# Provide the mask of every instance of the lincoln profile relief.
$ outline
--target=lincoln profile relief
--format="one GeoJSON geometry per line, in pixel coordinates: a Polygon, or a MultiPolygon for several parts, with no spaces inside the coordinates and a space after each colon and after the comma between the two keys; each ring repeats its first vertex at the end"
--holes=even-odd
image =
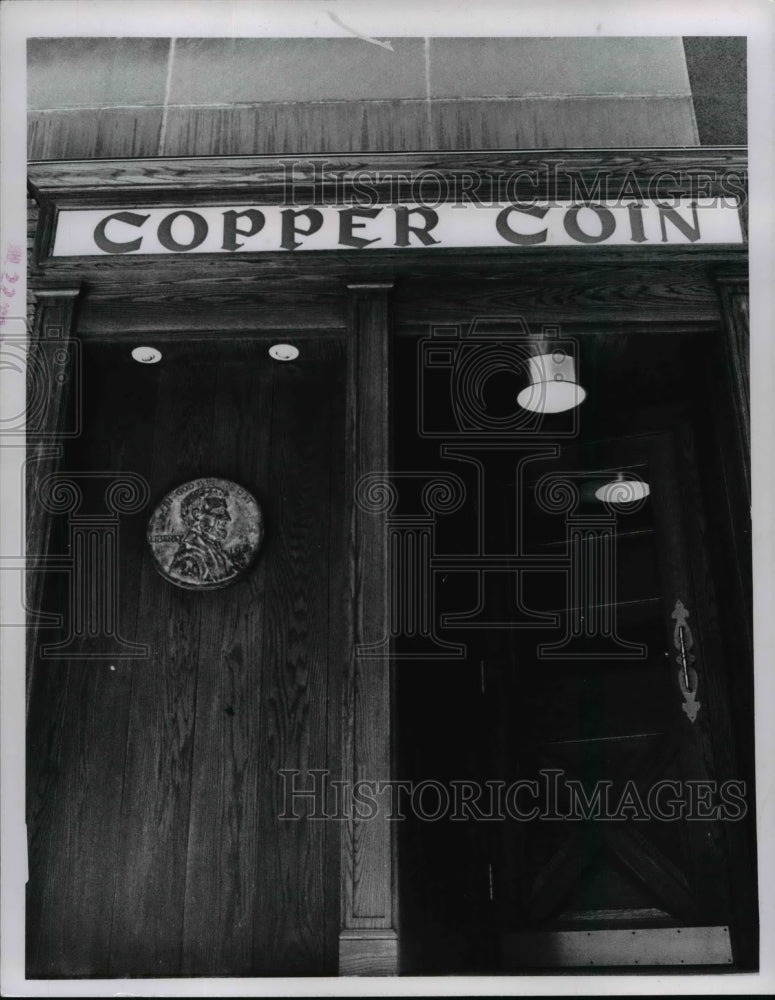
{"type": "Polygon", "coordinates": [[[213,589],[227,585],[242,576],[249,567],[259,547],[263,534],[261,511],[256,501],[248,492],[232,482],[216,479],[200,479],[182,485],[165,496],[156,508],[149,524],[148,540],[158,571],[170,582],[187,589],[213,589]]]}

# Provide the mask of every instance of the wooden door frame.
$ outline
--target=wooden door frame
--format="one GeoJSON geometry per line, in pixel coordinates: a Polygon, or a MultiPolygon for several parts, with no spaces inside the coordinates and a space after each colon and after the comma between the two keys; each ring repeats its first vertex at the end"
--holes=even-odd
{"type": "MultiPolygon", "coordinates": [[[[744,350],[748,332],[744,284],[747,247],[706,246],[529,248],[423,251],[269,253],[243,256],[51,258],[51,244],[56,213],[63,208],[214,204],[235,200],[277,203],[287,199],[289,161],[268,157],[202,157],[182,159],[41,162],[29,164],[30,189],[40,208],[29,275],[36,301],[33,338],[57,323],[72,336],[77,327],[74,304],[78,299],[82,322],[93,329],[116,323],[115,309],[132,310],[132,329],[218,329],[226,321],[250,327],[245,314],[262,309],[262,329],[287,329],[295,319],[310,335],[323,324],[345,330],[348,344],[349,566],[349,662],[344,666],[346,695],[343,706],[343,777],[379,780],[393,776],[393,681],[391,660],[360,660],[356,645],[388,635],[386,532],[378,519],[366,516],[354,502],[354,490],[363,474],[390,472],[390,305],[392,283],[461,277],[473,282],[518,283],[521,268],[535,275],[560,266],[569,277],[560,299],[584,319],[589,265],[600,275],[630,273],[645,291],[651,317],[666,324],[674,317],[721,320],[733,365],[730,380],[738,447],[746,448],[748,374],[744,350]],[[716,302],[711,278],[689,307],[681,303],[681,265],[713,272],[719,290],[716,302]],[[182,318],[166,302],[182,295],[189,299],[182,318]]],[[[743,192],[747,168],[744,149],[707,147],[687,150],[604,150],[486,153],[388,154],[303,157],[308,168],[294,192],[306,204],[330,197],[329,182],[337,177],[337,200],[353,198],[361,171],[382,172],[376,195],[391,202],[391,179],[399,174],[412,180],[415,199],[429,178],[429,200],[437,196],[439,175],[454,188],[462,176],[478,178],[481,198],[568,198],[577,189],[593,191],[602,173],[623,185],[628,176],[648,186],[671,174],[671,194],[702,195],[725,195],[723,176],[736,176],[743,192]]],[[[342,839],[340,970],[342,974],[396,975],[400,970],[395,827],[384,814],[367,824],[348,821],[342,839]]],[[[29,551],[45,553],[50,523],[45,513],[30,509],[29,551]]],[[[599,318],[623,319],[614,285],[599,318]]],[[[55,428],[64,410],[64,396],[53,397],[50,418],[55,428]]],[[[533,312],[549,308],[539,295],[533,312]]]]}

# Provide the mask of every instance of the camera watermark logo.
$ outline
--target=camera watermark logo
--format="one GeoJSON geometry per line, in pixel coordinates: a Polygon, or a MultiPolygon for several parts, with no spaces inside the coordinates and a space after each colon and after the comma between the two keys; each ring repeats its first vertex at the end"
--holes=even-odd
{"type": "Polygon", "coordinates": [[[0,344],[0,365],[9,388],[11,379],[25,379],[27,391],[19,393],[4,393],[4,400],[0,405],[0,439],[6,443],[15,439],[26,439],[28,443],[65,441],[79,436],[82,428],[82,380],[81,344],[78,340],[57,335],[57,327],[47,327],[48,336],[29,341],[21,337],[5,337],[0,344]],[[63,393],[67,393],[67,405],[59,409],[59,399],[63,393]],[[56,422],[51,418],[55,408],[64,418],[56,422]],[[14,399],[25,400],[21,406],[14,399]]]}
{"type": "Polygon", "coordinates": [[[553,353],[564,358],[578,358],[578,342],[571,338],[560,338],[558,326],[544,325],[538,335],[533,335],[522,316],[476,317],[468,327],[441,325],[432,326],[430,337],[422,339],[418,346],[418,432],[420,437],[441,440],[504,440],[575,437],[579,429],[579,411],[575,406],[548,418],[543,405],[552,386],[538,382],[531,384],[535,394],[530,410],[518,402],[519,391],[531,378],[531,360],[539,353],[538,344],[551,343],[553,353]],[[502,395],[510,395],[512,404],[496,409],[491,404],[492,388],[500,383],[502,395]]]}
{"type": "Polygon", "coordinates": [[[375,637],[356,649],[361,657],[389,656],[414,659],[464,658],[467,651],[459,630],[525,629],[558,630],[558,640],[537,645],[536,656],[548,659],[645,659],[646,645],[625,641],[616,631],[616,530],[619,516],[640,510],[643,502],[627,495],[630,485],[623,479],[604,501],[582,505],[580,487],[590,472],[556,471],[563,441],[578,439],[584,394],[579,341],[562,335],[558,325],[545,325],[533,333],[522,316],[478,317],[468,327],[437,325],[417,344],[417,436],[428,454],[435,452],[448,468],[368,474],[356,484],[355,503],[366,515],[383,518],[387,542],[391,634],[375,637]],[[564,546],[548,549],[531,545],[525,514],[528,507],[554,520],[564,546]],[[438,579],[466,579],[470,606],[438,612],[436,595],[438,579]],[[530,598],[536,574],[553,576],[564,585],[564,599],[550,610],[530,598]],[[460,513],[464,530],[457,536],[442,527],[445,518],[460,513]],[[546,461],[555,469],[541,474],[546,461]]]}
{"type": "MultiPolygon", "coordinates": [[[[67,579],[67,614],[61,619],[67,633],[63,640],[41,644],[40,655],[42,659],[60,659],[99,660],[111,658],[144,658],[150,654],[147,645],[126,640],[120,632],[121,595],[120,590],[121,564],[119,544],[120,517],[141,511],[148,503],[149,487],[145,478],[133,473],[91,472],[50,473],[43,481],[36,501],[51,515],[65,515],[67,519],[66,553],[61,555],[46,554],[37,568],[64,573],[67,579]]],[[[35,565],[34,553],[30,560],[35,565]]]]}
{"type": "Polygon", "coordinates": [[[465,484],[458,475],[440,472],[433,474],[416,473],[366,474],[356,485],[356,503],[365,513],[384,517],[388,536],[389,634],[375,642],[358,646],[355,653],[360,657],[387,657],[410,659],[458,659],[466,654],[462,644],[444,640],[437,632],[433,564],[436,553],[436,530],[438,517],[455,512],[462,507],[466,497],[465,484]],[[415,495],[419,493],[419,510],[408,513],[399,510],[399,486],[410,486],[415,495]],[[400,638],[405,642],[400,652],[394,648],[393,641],[400,638]]]}

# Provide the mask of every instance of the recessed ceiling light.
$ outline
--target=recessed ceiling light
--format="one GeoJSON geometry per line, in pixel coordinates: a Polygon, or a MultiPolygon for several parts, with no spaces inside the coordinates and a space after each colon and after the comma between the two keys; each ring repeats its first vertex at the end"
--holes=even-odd
{"type": "Polygon", "coordinates": [[[139,346],[132,350],[131,355],[134,360],[142,364],[154,364],[159,362],[162,356],[161,352],[155,348],[146,346],[139,346]]]}
{"type": "Polygon", "coordinates": [[[272,358],[279,361],[292,361],[299,357],[299,349],[293,345],[285,344],[275,344],[269,348],[269,353],[272,358]]]}

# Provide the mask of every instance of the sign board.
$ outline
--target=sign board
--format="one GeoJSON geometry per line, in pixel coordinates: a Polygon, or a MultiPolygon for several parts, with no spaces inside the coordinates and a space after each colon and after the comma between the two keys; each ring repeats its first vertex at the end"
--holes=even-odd
{"type": "Polygon", "coordinates": [[[668,202],[606,202],[583,204],[570,202],[497,204],[383,205],[318,206],[249,205],[66,210],[58,213],[52,255],[56,257],[91,255],[222,254],[311,250],[433,249],[491,247],[687,245],[700,244],[743,244],[744,238],[737,201],[724,199],[680,200],[668,202]]]}

